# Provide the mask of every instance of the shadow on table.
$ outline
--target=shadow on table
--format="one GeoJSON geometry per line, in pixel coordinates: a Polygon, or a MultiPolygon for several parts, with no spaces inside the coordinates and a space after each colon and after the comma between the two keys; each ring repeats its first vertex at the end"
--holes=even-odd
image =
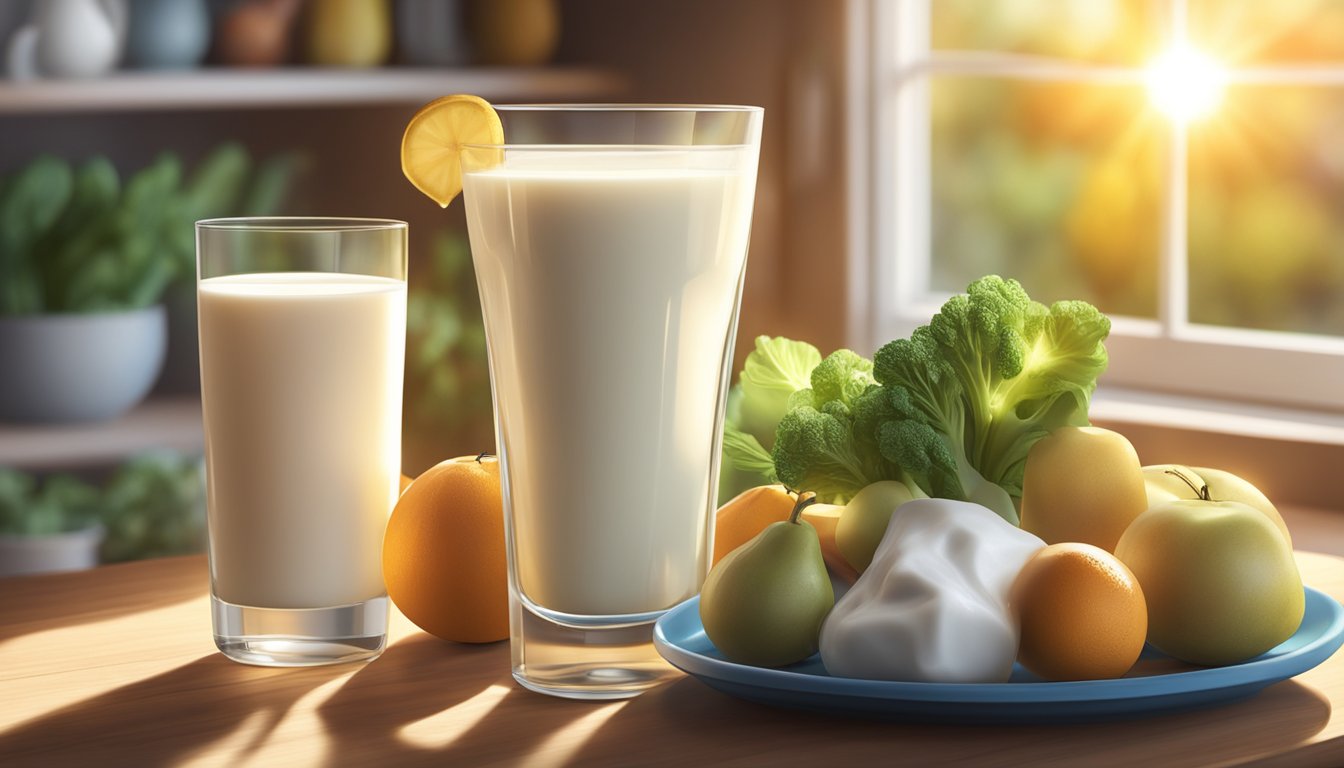
{"type": "Polygon", "coordinates": [[[1330,718],[1330,702],[1313,688],[1293,681],[1279,684],[1248,700],[1222,707],[1151,718],[1097,724],[970,727],[902,724],[775,709],[731,698],[687,677],[618,704],[574,702],[539,695],[519,688],[509,675],[507,643],[475,646],[448,644],[424,634],[405,638],[345,682],[319,709],[334,754],[344,762],[398,765],[476,765],[518,762],[529,755],[546,764],[614,765],[795,764],[802,755],[825,754],[835,764],[887,763],[898,757],[912,764],[954,761],[971,764],[1097,763],[1135,765],[1159,758],[1164,765],[1206,765],[1282,752],[1320,732],[1330,718]]]}
{"type": "Polygon", "coordinates": [[[352,763],[465,765],[510,764],[531,756],[546,764],[612,765],[795,764],[802,755],[825,754],[835,764],[885,763],[899,757],[913,764],[954,761],[970,764],[1100,763],[1134,765],[1160,758],[1162,765],[1206,765],[1282,752],[1321,731],[1330,717],[1330,702],[1311,687],[1292,681],[1274,686],[1254,698],[1228,706],[1145,719],[1077,725],[967,727],[902,724],[773,709],[720,694],[687,677],[620,704],[572,702],[535,694],[519,688],[508,673],[508,645],[459,646],[419,634],[395,644],[381,659],[357,672],[319,708],[334,755],[352,763]]]}
{"type": "Polygon", "coordinates": [[[523,690],[514,683],[509,671],[509,652],[507,642],[479,646],[451,644],[421,633],[398,642],[376,661],[360,670],[319,708],[334,755],[345,763],[398,765],[474,765],[515,762],[596,708],[585,703],[561,701],[523,690]]]}
{"type": "Polygon", "coordinates": [[[163,765],[175,763],[204,750],[247,725],[247,742],[238,752],[240,758],[263,743],[295,701],[320,684],[350,671],[348,667],[337,666],[302,669],[267,669],[237,664],[216,653],[171,670],[59,709],[0,733],[0,764],[8,767],[23,765],[163,765]]]}
{"type": "Polygon", "coordinates": [[[1142,765],[1158,760],[1162,766],[1210,765],[1282,752],[1320,732],[1330,719],[1330,702],[1314,689],[1293,681],[1278,684],[1250,699],[1227,706],[1143,719],[1074,725],[986,726],[911,725],[776,709],[732,698],[687,677],[642,695],[609,719],[574,756],[573,765],[684,765],[706,762],[731,765],[792,764],[803,754],[825,754],[827,763],[838,765],[900,762],[914,764],[1001,765],[1070,764],[1142,765]]]}
{"type": "Polygon", "coordinates": [[[264,744],[301,698],[324,684],[349,675],[315,710],[327,737],[312,746],[342,764],[459,765],[512,764],[530,756],[545,764],[568,762],[585,765],[793,764],[806,755],[825,754],[833,764],[957,762],[961,764],[1117,764],[1208,765],[1279,753],[1319,733],[1330,717],[1330,703],[1314,689],[1293,681],[1275,685],[1255,698],[1224,707],[1127,722],[1067,726],[959,727],[887,723],[774,709],[731,698],[687,677],[620,704],[594,704],[560,700],[521,690],[509,675],[507,643],[463,647],[418,634],[395,643],[378,661],[355,670],[346,665],[305,669],[267,669],[238,665],[215,653],[172,670],[53,711],[0,734],[0,765],[172,765],[226,743],[231,760],[242,761],[264,744]]]}

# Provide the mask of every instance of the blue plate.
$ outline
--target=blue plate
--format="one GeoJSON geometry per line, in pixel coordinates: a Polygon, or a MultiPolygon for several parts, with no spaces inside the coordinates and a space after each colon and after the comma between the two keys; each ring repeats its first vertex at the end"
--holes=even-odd
{"type": "Polygon", "coordinates": [[[1073,682],[1043,682],[1018,666],[1007,684],[909,683],[830,677],[816,654],[800,664],[778,669],[753,667],[726,661],[706,636],[699,617],[699,596],[684,602],[660,617],[654,628],[654,646],[668,662],[714,688],[737,697],[774,706],[867,717],[933,722],[978,723],[1058,723],[1139,717],[1226,703],[1250,696],[1268,686],[1307,671],[1328,659],[1344,642],[1344,609],[1331,597],[1307,587],[1303,622],[1293,636],[1267,653],[1240,664],[1210,668],[1190,667],[1148,648],[1130,676],[1121,679],[1073,682]]]}

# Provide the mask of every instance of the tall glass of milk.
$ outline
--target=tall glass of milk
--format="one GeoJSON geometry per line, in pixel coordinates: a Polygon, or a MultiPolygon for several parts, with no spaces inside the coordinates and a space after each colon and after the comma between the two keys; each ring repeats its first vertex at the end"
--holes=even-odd
{"type": "Polygon", "coordinates": [[[198,295],[202,398],[206,452],[209,558],[215,643],[226,656],[241,662],[272,666],[300,666],[375,658],[384,648],[389,608],[381,573],[381,538],[398,494],[406,312],[407,226],[392,220],[267,218],[210,220],[197,223],[198,295]]]}
{"type": "Polygon", "coordinates": [[[633,696],[674,674],[651,647],[652,623],[669,608],[698,593],[710,565],[721,431],[748,247],[763,112],[760,108],[714,106],[543,105],[498,107],[507,144],[465,147],[462,152],[464,203],[487,335],[508,541],[513,676],[525,688],[571,698],[601,699],[633,696]]]}

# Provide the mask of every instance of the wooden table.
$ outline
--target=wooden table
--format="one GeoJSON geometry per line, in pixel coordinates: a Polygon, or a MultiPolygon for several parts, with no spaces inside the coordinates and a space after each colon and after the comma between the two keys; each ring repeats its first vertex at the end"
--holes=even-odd
{"type": "MultiPolygon", "coordinates": [[[[1176,766],[1237,764],[1344,765],[1344,718],[1332,713],[1344,700],[1344,653],[1308,673],[1232,706],[1155,719],[1076,726],[1006,727],[905,726],[775,710],[729,698],[685,677],[626,702],[592,704],[549,698],[522,690],[510,679],[507,643],[460,647],[421,633],[395,612],[390,647],[375,663],[295,670],[265,669],[234,664],[215,652],[211,640],[205,560],[198,556],[107,567],[88,572],[0,581],[0,766],[316,764],[441,765],[753,765],[964,764],[1176,766]]],[[[1299,554],[1306,582],[1344,599],[1344,560],[1322,555],[1299,554]]]]}

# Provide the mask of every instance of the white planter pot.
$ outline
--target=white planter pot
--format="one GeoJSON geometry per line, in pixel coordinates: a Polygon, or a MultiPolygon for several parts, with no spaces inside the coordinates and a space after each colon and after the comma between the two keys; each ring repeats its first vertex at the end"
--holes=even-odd
{"type": "Polygon", "coordinates": [[[98,421],[114,418],[139,403],[150,390],[163,364],[166,347],[166,312],[158,305],[144,309],[109,313],[0,316],[0,421],[35,423],[98,421]]]}
{"type": "Polygon", "coordinates": [[[97,566],[99,549],[104,536],[104,529],[99,524],[89,528],[66,533],[42,536],[24,536],[0,534],[0,577],[87,569],[97,566]]]}

